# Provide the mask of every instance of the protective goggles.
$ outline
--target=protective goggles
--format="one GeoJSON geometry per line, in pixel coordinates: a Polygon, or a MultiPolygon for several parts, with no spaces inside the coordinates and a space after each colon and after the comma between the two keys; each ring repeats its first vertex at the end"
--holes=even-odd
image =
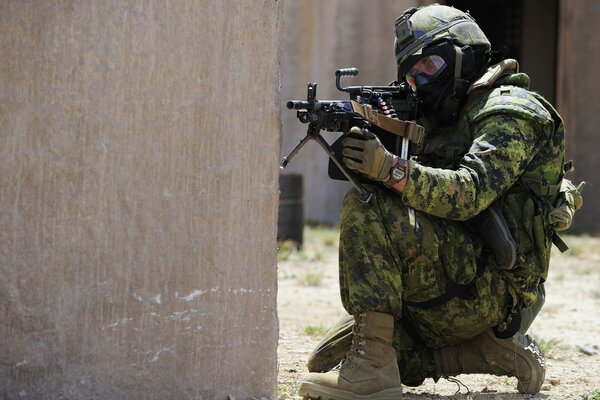
{"type": "Polygon", "coordinates": [[[447,67],[446,61],[440,55],[429,55],[421,58],[405,73],[404,77],[407,83],[414,89],[427,84],[435,80],[447,67]]]}

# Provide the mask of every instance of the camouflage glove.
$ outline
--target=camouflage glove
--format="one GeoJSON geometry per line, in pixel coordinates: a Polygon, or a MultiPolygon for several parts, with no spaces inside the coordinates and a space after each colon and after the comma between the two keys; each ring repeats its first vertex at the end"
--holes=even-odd
{"type": "Polygon", "coordinates": [[[366,130],[363,132],[359,127],[351,127],[350,132],[354,137],[349,136],[342,140],[342,145],[344,146],[343,153],[343,162],[348,168],[362,173],[376,181],[385,181],[388,177],[393,164],[394,155],[386,150],[380,141],[373,133],[366,130]]]}

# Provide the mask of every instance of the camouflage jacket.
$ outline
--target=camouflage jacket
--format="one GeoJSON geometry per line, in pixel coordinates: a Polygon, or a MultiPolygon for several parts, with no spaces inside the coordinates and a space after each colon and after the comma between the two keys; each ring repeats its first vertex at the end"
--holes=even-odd
{"type": "Polygon", "coordinates": [[[515,268],[506,273],[516,303],[526,306],[535,301],[535,290],[539,282],[546,279],[553,230],[546,220],[551,199],[564,174],[564,128],[561,118],[551,105],[539,95],[528,90],[530,78],[522,72],[501,76],[492,85],[473,92],[460,113],[458,120],[452,127],[428,132],[422,152],[409,160],[409,175],[403,195],[403,202],[412,208],[443,218],[464,221],[470,219],[499,199],[503,204],[503,212],[517,245],[519,260],[515,268]]]}

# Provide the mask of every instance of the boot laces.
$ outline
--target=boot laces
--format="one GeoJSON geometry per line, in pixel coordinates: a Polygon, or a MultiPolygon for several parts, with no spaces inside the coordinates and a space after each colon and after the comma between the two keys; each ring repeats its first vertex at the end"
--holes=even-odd
{"type": "Polygon", "coordinates": [[[362,335],[362,330],[365,325],[364,320],[365,314],[359,314],[353,327],[353,337],[351,347],[345,358],[340,362],[336,368],[340,368],[345,365],[348,365],[352,369],[352,361],[356,358],[361,356],[365,354],[366,341],[362,335]]]}
{"type": "Polygon", "coordinates": [[[472,393],[469,387],[457,378],[449,376],[444,376],[444,380],[445,378],[448,382],[455,383],[457,386],[457,390],[454,395],[455,396],[462,394],[461,390],[463,386],[466,390],[468,392],[464,394],[467,400],[471,400],[472,398],[472,393]]]}

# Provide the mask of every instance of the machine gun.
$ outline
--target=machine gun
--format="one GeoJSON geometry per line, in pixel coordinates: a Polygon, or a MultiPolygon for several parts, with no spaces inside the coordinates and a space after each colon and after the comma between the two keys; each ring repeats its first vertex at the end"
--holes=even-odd
{"type": "Polygon", "coordinates": [[[423,127],[413,122],[417,117],[418,103],[409,85],[393,82],[388,86],[341,86],[341,76],[358,76],[358,68],[344,68],[335,71],[337,89],[349,94],[350,100],[316,100],[317,83],[308,83],[307,100],[291,100],[287,102],[287,108],[297,110],[297,117],[300,122],[308,124],[307,134],[295,148],[281,161],[280,168],[285,168],[290,161],[309,140],[315,140],[329,156],[329,176],[334,179],[349,180],[361,194],[361,200],[367,204],[372,196],[361,183],[362,179],[360,175],[350,171],[343,165],[341,152],[342,148],[341,142],[352,126],[357,126],[365,132],[369,131],[376,135],[387,149],[407,160],[409,140],[418,145],[422,143],[425,132],[423,127]],[[330,146],[320,134],[322,130],[333,132],[341,132],[344,134],[330,146]]]}

